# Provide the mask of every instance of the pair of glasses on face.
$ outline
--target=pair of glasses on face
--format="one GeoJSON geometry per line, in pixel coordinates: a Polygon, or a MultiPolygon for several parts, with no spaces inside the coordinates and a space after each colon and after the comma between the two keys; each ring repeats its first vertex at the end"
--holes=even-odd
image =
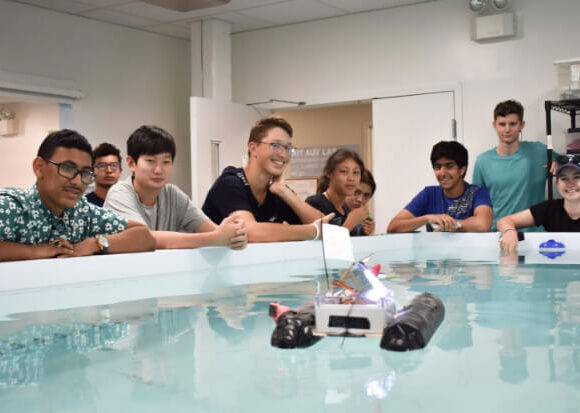
{"type": "Polygon", "coordinates": [[[561,155],[556,158],[556,162],[560,165],[573,164],[579,166],[580,166],[580,154],[570,154],[568,155],[561,155]]]}
{"type": "Polygon", "coordinates": [[[121,164],[118,162],[104,163],[106,162],[100,162],[95,164],[94,168],[103,171],[109,168],[114,172],[118,171],[121,167],[121,164]]]}
{"type": "Polygon", "coordinates": [[[71,180],[75,179],[77,175],[81,175],[81,183],[88,185],[94,182],[95,177],[93,171],[89,168],[78,169],[74,163],[67,161],[60,163],[54,162],[50,160],[45,159],[46,162],[57,166],[57,173],[63,177],[71,180]]]}
{"type": "Polygon", "coordinates": [[[270,149],[273,153],[277,154],[281,154],[285,152],[287,155],[291,156],[295,153],[296,149],[297,148],[291,145],[284,145],[280,143],[274,142],[258,142],[258,144],[268,144],[270,145],[270,149]]]}

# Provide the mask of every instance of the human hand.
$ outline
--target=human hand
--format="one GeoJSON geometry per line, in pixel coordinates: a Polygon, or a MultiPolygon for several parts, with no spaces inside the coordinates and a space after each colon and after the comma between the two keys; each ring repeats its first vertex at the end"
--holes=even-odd
{"type": "Polygon", "coordinates": [[[220,225],[216,230],[221,245],[226,245],[230,248],[236,250],[245,248],[247,244],[247,231],[245,222],[240,214],[232,214],[223,220],[220,225]]]}
{"type": "Polygon", "coordinates": [[[320,218],[315,221],[319,226],[322,224],[327,224],[335,217],[335,213],[330,213],[320,218]]]}
{"type": "Polygon", "coordinates": [[[431,214],[427,215],[428,223],[431,224],[435,232],[445,232],[456,231],[461,227],[456,220],[452,217],[446,214],[431,214]]]}
{"type": "Polygon", "coordinates": [[[374,220],[370,217],[368,217],[362,222],[361,227],[362,225],[362,231],[364,235],[369,235],[374,234],[375,230],[375,224],[374,220]]]}
{"type": "Polygon", "coordinates": [[[282,175],[278,175],[280,176],[275,176],[271,178],[269,189],[272,193],[280,196],[282,192],[283,192],[289,189],[286,185],[285,180],[282,175]]]}
{"type": "Polygon", "coordinates": [[[507,251],[514,251],[517,249],[518,241],[518,235],[517,230],[513,229],[508,229],[502,233],[500,240],[500,247],[507,251]]]}
{"type": "Polygon", "coordinates": [[[238,213],[230,215],[237,226],[237,228],[235,236],[231,238],[229,242],[228,247],[235,250],[244,249],[247,245],[247,230],[245,221],[242,216],[238,213]]]}
{"type": "Polygon", "coordinates": [[[48,258],[73,256],[74,252],[73,247],[65,238],[60,238],[43,244],[39,244],[32,246],[33,250],[33,254],[34,258],[48,258]]]}
{"type": "Polygon", "coordinates": [[[71,244],[66,240],[63,239],[63,246],[67,244],[71,246],[72,250],[72,254],[67,254],[59,255],[59,258],[72,257],[88,256],[96,254],[100,251],[96,239],[93,237],[89,237],[75,244],[71,244]]]}
{"type": "Polygon", "coordinates": [[[354,209],[349,212],[348,217],[351,217],[353,224],[354,225],[363,224],[364,221],[368,218],[369,218],[369,211],[367,206],[362,206],[354,209]]]}
{"type": "Polygon", "coordinates": [[[322,232],[322,224],[327,224],[333,219],[335,215],[334,213],[330,213],[316,220],[311,224],[307,224],[314,226],[316,232],[314,236],[313,240],[319,239],[322,232]]]}

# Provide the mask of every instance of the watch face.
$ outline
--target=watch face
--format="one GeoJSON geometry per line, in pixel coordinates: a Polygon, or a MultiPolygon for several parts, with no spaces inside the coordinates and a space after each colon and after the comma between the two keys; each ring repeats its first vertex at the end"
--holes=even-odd
{"type": "Polygon", "coordinates": [[[109,248],[109,238],[104,235],[99,234],[96,237],[98,241],[101,251],[103,251],[109,248]]]}

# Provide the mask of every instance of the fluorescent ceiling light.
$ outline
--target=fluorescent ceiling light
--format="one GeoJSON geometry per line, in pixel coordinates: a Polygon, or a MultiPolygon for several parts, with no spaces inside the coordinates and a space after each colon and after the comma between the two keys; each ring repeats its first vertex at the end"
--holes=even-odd
{"type": "Polygon", "coordinates": [[[189,12],[189,11],[220,6],[228,3],[232,0],[141,0],[142,2],[157,6],[168,9],[180,12],[189,12]]]}

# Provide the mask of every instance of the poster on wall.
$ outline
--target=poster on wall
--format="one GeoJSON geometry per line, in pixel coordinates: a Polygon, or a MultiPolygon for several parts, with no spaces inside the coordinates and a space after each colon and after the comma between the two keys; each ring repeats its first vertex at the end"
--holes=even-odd
{"type": "Polygon", "coordinates": [[[296,151],[292,157],[291,164],[290,177],[294,178],[305,177],[316,177],[321,176],[328,157],[338,149],[346,149],[359,153],[359,145],[338,145],[336,146],[310,147],[302,148],[297,148],[296,151]]]}
{"type": "Polygon", "coordinates": [[[285,180],[286,185],[292,189],[300,198],[304,200],[308,197],[316,194],[318,183],[318,178],[314,177],[308,178],[289,178],[285,180]]]}

